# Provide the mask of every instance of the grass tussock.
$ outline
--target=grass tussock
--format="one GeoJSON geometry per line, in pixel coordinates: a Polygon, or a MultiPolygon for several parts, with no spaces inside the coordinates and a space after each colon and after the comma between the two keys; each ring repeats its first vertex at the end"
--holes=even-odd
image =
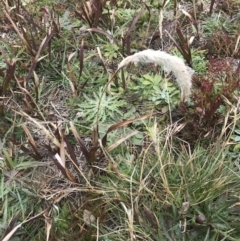
{"type": "Polygon", "coordinates": [[[122,155],[109,156],[109,169],[105,172],[105,176],[94,178],[94,186],[98,187],[105,193],[100,199],[105,201],[99,206],[95,206],[96,202],[90,203],[88,209],[99,221],[98,226],[96,227],[100,240],[205,240],[222,240],[226,239],[233,240],[238,231],[235,227],[236,223],[229,221],[238,218],[235,212],[237,208],[239,187],[239,172],[232,159],[228,154],[228,149],[222,149],[225,144],[221,139],[215,145],[204,149],[198,144],[193,151],[185,142],[179,141],[180,148],[173,145],[171,139],[172,125],[159,133],[157,122],[149,130],[149,144],[137,158],[124,150],[122,155]]]}

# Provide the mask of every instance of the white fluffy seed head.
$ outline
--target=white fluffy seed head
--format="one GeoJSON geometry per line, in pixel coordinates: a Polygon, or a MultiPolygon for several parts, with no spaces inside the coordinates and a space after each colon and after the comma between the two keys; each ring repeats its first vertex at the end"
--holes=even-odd
{"type": "Polygon", "coordinates": [[[118,67],[118,69],[119,69],[131,63],[140,63],[138,62],[149,64],[147,63],[152,63],[161,66],[165,72],[169,73],[172,72],[175,77],[177,82],[181,89],[181,100],[184,101],[188,99],[191,94],[192,80],[192,76],[194,72],[191,68],[185,65],[183,59],[180,58],[176,56],[174,56],[162,51],[157,51],[150,49],[142,51],[141,51],[125,58],[121,61],[118,67]]]}

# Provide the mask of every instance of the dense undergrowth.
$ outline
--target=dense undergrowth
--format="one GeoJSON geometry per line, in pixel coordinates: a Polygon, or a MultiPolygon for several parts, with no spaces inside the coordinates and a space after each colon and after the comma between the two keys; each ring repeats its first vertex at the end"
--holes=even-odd
{"type": "Polygon", "coordinates": [[[0,181],[0,236],[2,240],[70,240],[135,241],[146,240],[152,241],[165,240],[239,240],[240,211],[239,207],[240,167],[240,89],[240,4],[238,0],[216,1],[162,1],[158,0],[144,1],[94,1],[8,1],[0,0],[0,181]],[[194,69],[192,95],[186,102],[181,102],[181,91],[174,81],[174,76],[153,64],[128,65],[118,71],[118,64],[126,57],[146,49],[161,50],[184,59],[185,64],[194,69]]]}

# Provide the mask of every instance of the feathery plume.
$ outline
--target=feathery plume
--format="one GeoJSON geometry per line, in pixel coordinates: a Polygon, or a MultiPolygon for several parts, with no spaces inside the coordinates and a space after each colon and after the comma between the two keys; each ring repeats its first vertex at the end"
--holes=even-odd
{"type": "Polygon", "coordinates": [[[135,63],[135,64],[139,62],[144,63],[152,63],[161,66],[166,73],[168,73],[172,72],[175,77],[177,82],[181,89],[181,100],[184,101],[189,97],[191,93],[192,81],[191,81],[194,70],[189,67],[185,65],[183,59],[180,58],[176,56],[174,56],[162,51],[157,51],[150,49],[142,51],[141,51],[125,58],[121,61],[118,67],[118,69],[120,69],[125,66],[126,66],[131,63],[135,63]]]}

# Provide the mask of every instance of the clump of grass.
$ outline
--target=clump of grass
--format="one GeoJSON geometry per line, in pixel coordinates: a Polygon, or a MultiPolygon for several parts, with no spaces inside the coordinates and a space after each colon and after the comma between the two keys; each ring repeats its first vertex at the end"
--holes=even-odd
{"type": "MultiPolygon", "coordinates": [[[[34,168],[45,165],[42,163],[31,160],[27,160],[23,157],[19,156],[12,157],[9,150],[3,149],[3,158],[0,158],[0,168],[1,172],[0,177],[1,184],[0,191],[0,200],[1,198],[0,206],[3,211],[1,214],[1,221],[0,236],[3,238],[18,224],[19,220],[24,220],[28,217],[29,213],[41,210],[41,208],[34,205],[40,200],[34,187],[34,184],[30,184],[27,180],[31,178],[31,172],[34,168]],[[21,176],[24,171],[25,176],[24,178],[21,176]],[[30,174],[26,174],[29,172],[30,174]]],[[[25,230],[21,229],[15,234],[16,239],[18,236],[25,235],[25,230]]]]}
{"type": "Polygon", "coordinates": [[[219,240],[223,240],[228,237],[235,241],[239,238],[236,224],[229,221],[238,217],[234,213],[238,200],[236,196],[239,191],[239,172],[236,168],[232,159],[228,154],[228,148],[222,148],[226,143],[219,140],[209,148],[204,149],[199,144],[191,151],[189,146],[181,140],[177,147],[171,140],[173,130],[171,126],[160,133],[156,123],[149,130],[148,134],[151,141],[147,148],[142,151],[141,155],[137,158],[125,152],[125,156],[110,157],[109,170],[106,177],[99,179],[95,178],[97,185],[105,190],[105,199],[109,200],[105,206],[105,219],[100,222],[99,236],[105,240],[158,240],[219,240]]]}

